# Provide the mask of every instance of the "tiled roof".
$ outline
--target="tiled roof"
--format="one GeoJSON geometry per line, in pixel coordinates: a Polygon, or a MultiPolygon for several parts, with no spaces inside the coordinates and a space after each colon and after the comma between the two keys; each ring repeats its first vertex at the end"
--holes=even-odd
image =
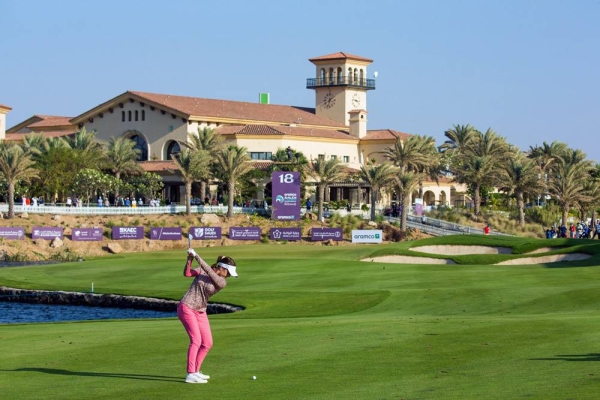
{"type": "Polygon", "coordinates": [[[63,137],[73,135],[75,134],[75,131],[69,130],[63,130],[59,131],[42,131],[38,132],[16,133],[7,133],[5,140],[10,141],[23,141],[24,137],[29,135],[32,133],[42,133],[45,138],[63,137]]]}
{"type": "Polygon", "coordinates": [[[368,130],[367,135],[360,140],[396,140],[398,137],[404,140],[412,135],[405,133],[388,129],[381,130],[368,130]]]}
{"type": "Polygon", "coordinates": [[[0,108],[5,109],[10,111],[11,109],[12,111],[12,108],[6,105],[0,104],[0,108]]]}
{"type": "MultiPolygon", "coordinates": [[[[337,128],[345,128],[344,124],[316,115],[314,108],[297,107],[293,106],[268,104],[191,97],[133,91],[129,91],[118,97],[134,95],[139,98],[182,114],[189,118],[194,116],[200,118],[205,117],[251,121],[287,124],[292,123],[301,123],[305,125],[319,126],[337,128]]],[[[78,119],[86,115],[82,114],[74,119],[78,119]]]]}
{"type": "Polygon", "coordinates": [[[374,60],[344,52],[338,52],[334,53],[309,59],[310,62],[317,61],[336,60],[341,59],[348,59],[366,62],[372,63],[374,60]]]}
{"type": "Polygon", "coordinates": [[[260,170],[264,171],[268,170],[273,163],[272,161],[262,160],[258,161],[253,161],[252,164],[254,168],[260,170]]]}
{"type": "Polygon", "coordinates": [[[322,129],[299,126],[247,125],[230,125],[217,128],[216,132],[222,135],[284,135],[310,137],[318,138],[339,139],[356,141],[357,138],[350,136],[347,131],[340,130],[322,129]]]}
{"type": "Polygon", "coordinates": [[[56,116],[39,116],[37,117],[43,118],[39,121],[34,123],[26,126],[32,130],[36,130],[35,128],[45,127],[64,126],[69,126],[73,125],[69,122],[72,117],[56,116]]]}

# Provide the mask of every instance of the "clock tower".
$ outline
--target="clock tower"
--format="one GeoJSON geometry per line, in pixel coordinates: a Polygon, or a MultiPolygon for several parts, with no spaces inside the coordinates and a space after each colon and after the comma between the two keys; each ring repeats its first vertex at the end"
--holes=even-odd
{"type": "Polygon", "coordinates": [[[342,52],[327,55],[309,59],[316,67],[316,78],[307,78],[307,89],[315,89],[315,110],[316,114],[350,126],[350,112],[360,110],[367,110],[367,91],[375,89],[375,79],[367,79],[367,66],[371,64],[374,60],[342,52]]]}

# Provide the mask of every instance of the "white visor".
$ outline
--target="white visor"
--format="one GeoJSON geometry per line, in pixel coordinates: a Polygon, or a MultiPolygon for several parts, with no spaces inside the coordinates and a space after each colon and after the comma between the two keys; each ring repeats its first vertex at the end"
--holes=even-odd
{"type": "Polygon", "coordinates": [[[234,277],[238,277],[238,275],[236,271],[236,266],[233,266],[225,263],[219,262],[218,265],[219,266],[228,270],[229,274],[234,277]]]}

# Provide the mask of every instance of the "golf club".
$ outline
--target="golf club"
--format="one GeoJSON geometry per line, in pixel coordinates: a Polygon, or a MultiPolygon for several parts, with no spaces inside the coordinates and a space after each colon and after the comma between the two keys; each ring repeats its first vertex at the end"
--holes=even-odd
{"type": "Polygon", "coordinates": [[[192,236],[191,233],[188,233],[188,248],[192,248],[191,247],[192,236]]]}

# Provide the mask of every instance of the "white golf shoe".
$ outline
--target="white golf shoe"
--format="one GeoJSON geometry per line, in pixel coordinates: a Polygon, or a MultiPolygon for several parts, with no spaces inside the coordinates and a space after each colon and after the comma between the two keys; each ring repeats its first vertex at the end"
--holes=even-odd
{"type": "Polygon", "coordinates": [[[210,379],[210,377],[211,376],[203,374],[201,371],[194,374],[195,375],[201,379],[206,380],[210,379]]]}
{"type": "Polygon", "coordinates": [[[188,373],[185,380],[186,383],[207,383],[209,382],[205,379],[203,379],[198,376],[194,373],[188,373]]]}

